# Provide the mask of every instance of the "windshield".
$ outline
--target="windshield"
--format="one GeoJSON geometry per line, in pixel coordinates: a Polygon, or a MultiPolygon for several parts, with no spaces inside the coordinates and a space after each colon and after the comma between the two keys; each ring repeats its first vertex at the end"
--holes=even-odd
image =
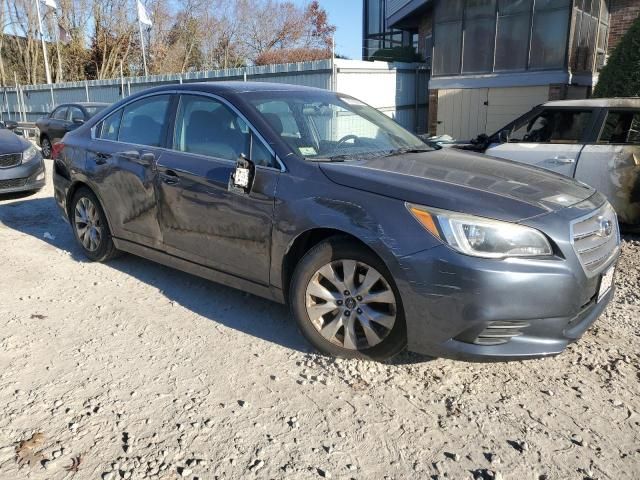
{"type": "Polygon", "coordinates": [[[433,150],[421,140],[375,109],[353,98],[320,91],[318,92],[258,92],[249,101],[284,141],[298,154],[309,159],[322,159],[339,160],[376,156],[418,150],[433,150]]]}
{"type": "Polygon", "coordinates": [[[85,106],[85,109],[90,117],[92,117],[106,108],[105,106],[85,106]]]}

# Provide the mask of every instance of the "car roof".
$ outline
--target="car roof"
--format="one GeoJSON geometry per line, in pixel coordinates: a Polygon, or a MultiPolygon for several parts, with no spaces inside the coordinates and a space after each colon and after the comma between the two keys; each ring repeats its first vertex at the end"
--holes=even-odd
{"type": "Polygon", "coordinates": [[[603,108],[640,108],[640,97],[621,97],[617,98],[599,98],[589,99],[567,100],[552,101],[544,103],[543,106],[562,107],[580,107],[603,108]]]}
{"type": "Polygon", "coordinates": [[[87,107],[95,107],[106,106],[110,105],[110,103],[102,102],[68,102],[70,103],[66,103],[58,105],[58,107],[78,106],[87,107]]]}
{"type": "Polygon", "coordinates": [[[267,82],[222,81],[216,82],[203,82],[185,83],[178,85],[167,85],[154,89],[155,91],[168,90],[186,90],[203,91],[216,94],[230,93],[267,92],[283,91],[294,92],[317,92],[319,91],[327,93],[327,90],[318,88],[290,84],[267,82]]]}

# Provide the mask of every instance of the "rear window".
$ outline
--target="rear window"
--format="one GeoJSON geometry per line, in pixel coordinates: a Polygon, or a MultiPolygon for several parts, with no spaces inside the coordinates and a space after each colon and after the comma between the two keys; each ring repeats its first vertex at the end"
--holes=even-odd
{"type": "Polygon", "coordinates": [[[105,106],[88,106],[90,107],[85,107],[85,109],[89,117],[92,117],[106,108],[105,106]]]}
{"type": "Polygon", "coordinates": [[[610,144],[640,144],[640,111],[609,111],[607,118],[599,139],[599,143],[610,144]]]}

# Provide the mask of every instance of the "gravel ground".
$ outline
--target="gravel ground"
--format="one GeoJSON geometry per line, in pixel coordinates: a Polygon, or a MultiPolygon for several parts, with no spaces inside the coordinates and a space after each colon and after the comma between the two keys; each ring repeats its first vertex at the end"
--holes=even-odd
{"type": "Polygon", "coordinates": [[[69,230],[56,211],[50,185],[36,196],[0,198],[0,380],[0,479],[280,478],[433,479],[640,479],[640,238],[625,238],[615,300],[582,340],[557,357],[526,362],[474,364],[403,354],[388,364],[328,359],[312,352],[298,334],[285,307],[128,255],[104,265],[85,262],[69,230]]]}

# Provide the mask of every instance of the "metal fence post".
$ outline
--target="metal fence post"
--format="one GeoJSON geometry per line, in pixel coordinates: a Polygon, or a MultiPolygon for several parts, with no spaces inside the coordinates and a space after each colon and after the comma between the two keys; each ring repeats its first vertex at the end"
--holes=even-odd
{"type": "Polygon", "coordinates": [[[86,101],[88,102],[90,101],[89,96],[88,82],[89,81],[85,80],[85,85],[86,101]]]}

